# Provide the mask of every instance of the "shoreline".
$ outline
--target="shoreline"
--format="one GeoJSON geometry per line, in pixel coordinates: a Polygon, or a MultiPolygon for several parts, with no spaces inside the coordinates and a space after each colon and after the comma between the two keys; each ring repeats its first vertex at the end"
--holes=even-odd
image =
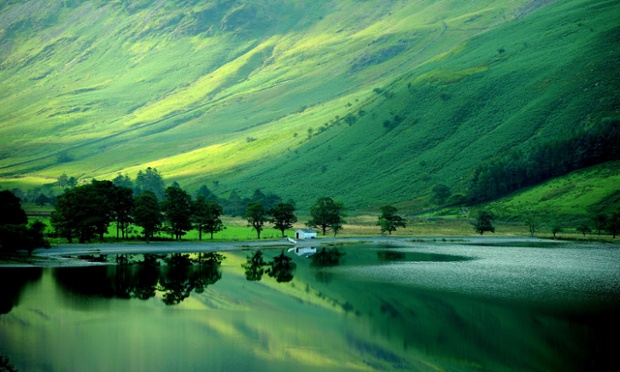
{"type": "Polygon", "coordinates": [[[91,262],[75,257],[85,255],[144,254],[198,253],[219,252],[266,249],[286,249],[296,247],[312,247],[375,243],[376,244],[397,243],[401,244],[457,242],[470,244],[476,241],[489,243],[498,242],[554,242],[558,244],[567,243],[568,241],[531,237],[501,237],[489,236],[485,237],[459,236],[427,237],[384,236],[380,237],[359,237],[325,238],[301,240],[294,244],[286,240],[250,241],[222,242],[155,242],[138,244],[116,243],[61,245],[46,249],[41,248],[34,250],[32,256],[12,257],[14,263],[0,263],[0,268],[55,267],[109,265],[114,263],[91,262]]]}

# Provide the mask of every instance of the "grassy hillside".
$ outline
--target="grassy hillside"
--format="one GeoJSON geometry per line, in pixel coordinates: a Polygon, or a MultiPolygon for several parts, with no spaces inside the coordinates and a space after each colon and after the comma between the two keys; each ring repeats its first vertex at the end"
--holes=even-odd
{"type": "Polygon", "coordinates": [[[0,178],[3,187],[47,184],[64,172],[84,180],[112,178],[119,172],[132,176],[148,166],[155,167],[166,177],[193,191],[204,183],[222,196],[233,190],[249,195],[256,188],[294,198],[303,209],[318,196],[329,195],[341,200],[353,210],[372,209],[387,201],[411,210],[425,201],[434,185],[442,182],[457,192],[465,192],[473,169],[481,162],[515,147],[527,149],[554,136],[563,136],[576,126],[595,125],[604,117],[618,117],[620,104],[618,55],[620,6],[616,1],[567,0],[563,1],[336,1],[314,2],[280,1],[166,1],[156,2],[47,1],[3,2],[0,6],[0,178]]]}

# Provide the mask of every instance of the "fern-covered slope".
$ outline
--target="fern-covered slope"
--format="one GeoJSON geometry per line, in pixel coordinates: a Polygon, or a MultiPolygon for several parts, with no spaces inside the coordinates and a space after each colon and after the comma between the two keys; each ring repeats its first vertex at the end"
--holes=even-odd
{"type": "Polygon", "coordinates": [[[82,178],[112,178],[119,172],[133,174],[148,166],[157,167],[167,179],[174,179],[190,189],[218,180],[218,194],[259,188],[296,199],[302,207],[321,194],[337,197],[353,208],[371,208],[383,202],[402,203],[428,194],[434,184],[445,183],[455,191],[465,191],[474,166],[515,146],[525,149],[581,125],[594,125],[604,116],[618,117],[618,53],[620,5],[613,1],[392,1],[175,1],[155,2],[46,1],[4,2],[0,11],[0,78],[4,86],[0,94],[0,175],[4,177],[31,175],[54,178],[64,172],[82,178]]]}

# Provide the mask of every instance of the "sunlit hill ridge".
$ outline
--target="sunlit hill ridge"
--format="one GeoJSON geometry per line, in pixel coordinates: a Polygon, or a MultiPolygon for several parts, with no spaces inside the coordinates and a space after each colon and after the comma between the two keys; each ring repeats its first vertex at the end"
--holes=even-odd
{"type": "MultiPolygon", "coordinates": [[[[406,210],[425,208],[436,184],[446,184],[454,194],[467,194],[476,166],[516,149],[526,152],[551,140],[565,138],[581,128],[595,128],[601,121],[620,118],[620,62],[620,2],[599,0],[395,1],[354,0],[303,2],[290,0],[166,1],[1,1],[0,7],[0,184],[5,188],[49,185],[64,173],[82,180],[114,178],[119,172],[134,177],[139,170],[154,166],[169,182],[176,181],[190,191],[206,184],[222,197],[234,190],[249,196],[256,188],[296,200],[300,208],[306,208],[319,196],[328,195],[343,201],[352,210],[371,210],[384,203],[393,203],[406,210]]],[[[592,172],[588,187],[605,186],[581,210],[600,202],[617,190],[605,182],[620,169],[618,163],[607,163],[608,172],[592,172]]]]}

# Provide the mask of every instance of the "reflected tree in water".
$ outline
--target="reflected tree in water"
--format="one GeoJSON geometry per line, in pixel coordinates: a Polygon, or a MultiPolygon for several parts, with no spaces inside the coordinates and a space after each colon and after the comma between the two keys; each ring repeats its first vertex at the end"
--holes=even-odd
{"type": "MultiPolygon", "coordinates": [[[[346,254],[340,251],[336,248],[331,249],[327,249],[324,247],[318,251],[314,255],[310,256],[312,266],[318,268],[323,267],[327,267],[336,266],[340,264],[340,258],[346,254]]],[[[317,281],[325,283],[329,283],[332,279],[333,273],[329,271],[323,270],[316,270],[314,274],[317,281]]]]}
{"type": "Polygon", "coordinates": [[[197,259],[193,259],[189,254],[158,255],[152,254],[146,254],[143,261],[135,261],[131,258],[124,257],[117,266],[108,266],[64,269],[56,269],[54,274],[59,283],[66,289],[69,294],[107,298],[117,298],[126,299],[135,298],[146,300],[155,297],[158,291],[162,292],[162,301],[168,305],[176,305],[189,297],[192,291],[202,293],[208,285],[215,284],[222,276],[218,268],[225,257],[217,253],[213,252],[199,255],[197,259]],[[166,261],[167,265],[160,268],[160,260],[166,261]]]}
{"type": "Polygon", "coordinates": [[[2,355],[0,355],[0,371],[5,372],[16,372],[19,370],[13,366],[8,358],[2,355]]]}
{"type": "Polygon", "coordinates": [[[225,257],[219,253],[213,252],[202,254],[200,253],[197,261],[199,265],[197,269],[197,274],[194,283],[194,291],[197,293],[202,293],[207,286],[215,283],[222,278],[222,274],[218,269],[225,257]]]}
{"type": "Polygon", "coordinates": [[[261,280],[265,270],[264,271],[263,267],[268,265],[268,263],[264,261],[262,251],[256,250],[252,256],[248,256],[246,263],[241,265],[245,270],[246,279],[249,281],[259,281],[261,280]]]}
{"type": "Polygon", "coordinates": [[[378,250],[377,253],[377,257],[379,261],[384,261],[388,262],[397,261],[404,261],[406,258],[406,254],[403,252],[394,251],[390,250],[378,250]]]}
{"type": "Polygon", "coordinates": [[[328,251],[324,246],[320,251],[309,257],[312,261],[312,265],[321,267],[330,266],[335,266],[339,265],[341,257],[345,255],[345,253],[339,251],[336,247],[328,251]]]}
{"type": "Polygon", "coordinates": [[[296,268],[296,264],[292,262],[292,258],[285,255],[283,249],[281,254],[277,256],[270,262],[270,266],[265,272],[271,277],[275,278],[277,282],[290,282],[293,278],[293,272],[296,268]]]}
{"type": "Polygon", "coordinates": [[[189,266],[179,265],[165,267],[162,273],[157,290],[163,292],[162,299],[166,305],[175,305],[180,303],[188,297],[194,288],[192,274],[189,266]]]}
{"type": "Polygon", "coordinates": [[[27,284],[36,282],[41,278],[43,270],[42,268],[3,268],[0,272],[0,314],[7,314],[11,311],[13,307],[19,304],[19,299],[23,289],[27,284]]]}
{"type": "Polygon", "coordinates": [[[162,301],[168,305],[174,305],[178,304],[190,296],[191,291],[202,293],[207,286],[215,283],[222,278],[218,268],[224,257],[218,253],[211,252],[199,256],[197,261],[201,264],[193,268],[189,254],[173,254],[167,261],[169,266],[164,270],[157,289],[163,292],[162,301]]]}
{"type": "Polygon", "coordinates": [[[136,270],[136,275],[133,290],[133,297],[143,300],[147,300],[156,296],[156,290],[159,279],[159,272],[158,263],[154,264],[144,264],[139,266],[136,270]]]}

